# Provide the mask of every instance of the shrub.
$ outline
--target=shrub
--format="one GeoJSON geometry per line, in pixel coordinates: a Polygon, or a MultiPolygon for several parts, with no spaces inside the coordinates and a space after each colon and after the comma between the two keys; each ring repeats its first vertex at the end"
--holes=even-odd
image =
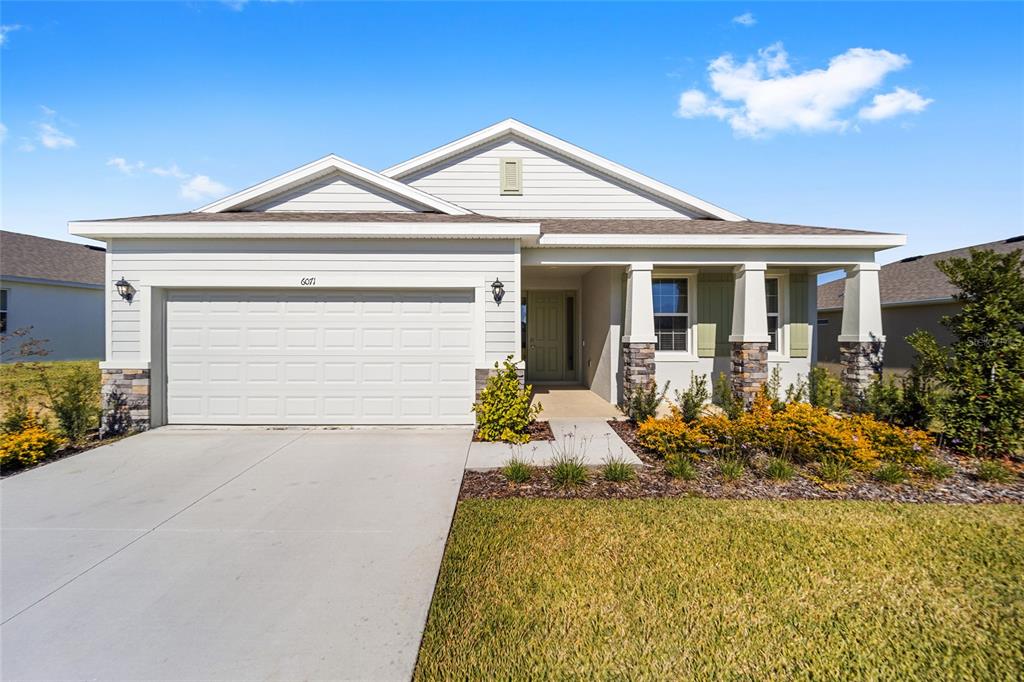
{"type": "Polygon", "coordinates": [[[54,414],[61,432],[74,446],[84,442],[89,432],[98,428],[101,413],[100,404],[100,378],[98,374],[84,367],[75,367],[55,386],[44,368],[40,366],[39,373],[41,382],[48,397],[49,402],[47,406],[54,414]]]}
{"type": "Polygon", "coordinates": [[[637,440],[646,447],[657,452],[660,456],[665,457],[669,454],[695,455],[699,450],[708,446],[711,442],[698,425],[689,425],[677,410],[668,418],[649,418],[640,425],[637,431],[637,440]]]}
{"type": "Polygon", "coordinates": [[[632,466],[620,457],[609,457],[606,461],[602,469],[602,474],[604,479],[611,482],[627,482],[636,479],[636,473],[632,466]]]}
{"type": "Polygon", "coordinates": [[[550,475],[555,484],[559,487],[564,488],[574,487],[583,484],[588,479],[588,473],[586,467],[582,458],[578,457],[568,456],[563,454],[555,456],[552,460],[550,475]]]}
{"type": "Polygon", "coordinates": [[[533,472],[532,466],[517,457],[513,457],[507,461],[502,469],[502,473],[507,480],[513,483],[524,483],[531,479],[533,472]]]}
{"type": "Polygon", "coordinates": [[[786,389],[784,402],[788,403],[801,402],[806,399],[808,389],[807,382],[800,376],[799,376],[796,384],[790,384],[786,389]]]}
{"type": "Polygon", "coordinates": [[[811,371],[808,378],[808,400],[812,406],[832,410],[836,410],[840,408],[842,401],[843,390],[841,381],[826,369],[822,367],[814,367],[811,371]]]}
{"type": "Polygon", "coordinates": [[[827,410],[804,403],[792,403],[776,414],[763,438],[765,442],[777,453],[787,450],[799,462],[804,463],[834,459],[859,468],[867,468],[878,459],[877,453],[873,451],[868,440],[845,419],[832,416],[827,410]]]}
{"type": "Polygon", "coordinates": [[[687,422],[694,422],[699,418],[701,410],[710,398],[707,382],[707,376],[703,374],[698,376],[691,371],[691,379],[689,387],[684,392],[676,391],[676,398],[683,420],[687,422]]]}
{"type": "Polygon", "coordinates": [[[795,472],[793,465],[788,461],[779,457],[774,457],[769,460],[765,469],[765,473],[768,478],[778,481],[785,481],[790,479],[794,476],[795,472]]]}
{"type": "Polygon", "coordinates": [[[927,458],[921,464],[921,471],[926,477],[939,480],[948,478],[953,475],[954,471],[953,467],[936,458],[927,458]]]}
{"type": "Polygon", "coordinates": [[[503,441],[511,443],[526,443],[529,439],[527,429],[542,409],[540,404],[531,407],[532,386],[521,386],[516,366],[510,355],[504,362],[502,367],[495,363],[496,373],[489,377],[486,386],[481,393],[479,399],[472,407],[476,415],[478,435],[482,441],[503,441]]]}
{"type": "Polygon", "coordinates": [[[673,454],[669,454],[666,458],[666,470],[670,476],[684,480],[692,480],[696,478],[697,474],[696,468],[691,458],[685,455],[673,454]]]}
{"type": "Polygon", "coordinates": [[[878,481],[889,484],[899,484],[904,482],[908,476],[902,465],[895,462],[889,462],[881,465],[873,472],[873,477],[878,481]]]}
{"type": "Polygon", "coordinates": [[[978,462],[975,470],[975,474],[979,480],[990,483],[1006,484],[1012,482],[1016,475],[1008,468],[997,460],[982,460],[978,462]]]}
{"type": "Polygon", "coordinates": [[[31,414],[27,396],[13,384],[4,384],[2,391],[3,416],[0,420],[0,433],[8,434],[22,432],[31,414]]]}
{"type": "Polygon", "coordinates": [[[955,338],[949,347],[940,347],[934,336],[922,329],[912,334],[907,339],[919,354],[922,364],[932,370],[944,390],[935,403],[935,411],[948,435],[962,442],[968,452],[979,455],[1000,455],[1012,452],[1024,442],[1024,265],[1021,250],[1004,253],[971,249],[969,258],[953,258],[938,262],[937,266],[958,290],[955,299],[962,305],[959,312],[941,320],[955,338]]]}
{"type": "Polygon", "coordinates": [[[725,482],[732,482],[737,480],[743,475],[745,467],[741,459],[734,457],[723,457],[718,459],[716,464],[719,473],[725,482]]]}
{"type": "Polygon", "coordinates": [[[779,367],[775,365],[772,369],[759,394],[766,398],[773,410],[777,410],[781,409],[784,403],[780,398],[781,384],[781,371],[779,367]]]}
{"type": "Polygon", "coordinates": [[[829,458],[820,462],[817,467],[818,473],[822,480],[829,483],[844,483],[849,480],[852,472],[851,467],[843,460],[836,458],[829,458]]]}
{"type": "Polygon", "coordinates": [[[60,438],[47,431],[39,422],[34,412],[30,410],[28,417],[25,421],[21,431],[13,433],[5,433],[0,436],[0,468],[6,469],[30,466],[54,454],[64,443],[60,438]]]}
{"type": "Polygon", "coordinates": [[[740,416],[743,411],[743,403],[735,394],[725,373],[720,371],[717,379],[714,384],[712,402],[721,408],[730,419],[734,419],[740,416]]]}
{"type": "Polygon", "coordinates": [[[920,462],[932,451],[932,440],[926,432],[911,428],[902,428],[876,419],[868,415],[856,415],[848,419],[851,428],[866,438],[870,447],[881,460],[904,464],[912,464],[920,462]]]}
{"type": "Polygon", "coordinates": [[[664,388],[659,392],[656,381],[651,379],[646,384],[635,386],[626,394],[620,407],[624,414],[632,421],[637,424],[655,416],[658,407],[667,393],[669,386],[669,381],[665,384],[664,388]]]}

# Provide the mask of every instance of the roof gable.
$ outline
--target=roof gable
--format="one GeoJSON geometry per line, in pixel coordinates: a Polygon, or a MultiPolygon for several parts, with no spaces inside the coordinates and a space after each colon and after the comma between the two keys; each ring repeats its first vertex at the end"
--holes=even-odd
{"type": "MultiPolygon", "coordinates": [[[[358,198],[352,205],[353,211],[364,211],[367,207],[365,199],[369,195],[381,201],[379,209],[388,211],[405,210],[435,211],[451,215],[464,215],[472,213],[463,208],[331,154],[197,209],[196,213],[217,213],[229,211],[275,209],[280,210],[307,210],[297,198],[308,192],[322,191],[326,185],[340,183],[350,191],[349,198],[358,198]],[[296,201],[298,208],[284,206],[290,200],[296,201]]],[[[337,204],[331,204],[326,210],[339,210],[337,204]]]]}
{"type": "Polygon", "coordinates": [[[514,119],[508,119],[499,123],[437,148],[426,153],[382,171],[382,175],[407,182],[423,175],[433,168],[448,163],[453,159],[470,154],[475,150],[509,139],[522,141],[531,146],[549,151],[578,166],[606,177],[624,186],[638,191],[695,216],[726,220],[744,220],[740,216],[560,139],[536,129],[514,119]]]}

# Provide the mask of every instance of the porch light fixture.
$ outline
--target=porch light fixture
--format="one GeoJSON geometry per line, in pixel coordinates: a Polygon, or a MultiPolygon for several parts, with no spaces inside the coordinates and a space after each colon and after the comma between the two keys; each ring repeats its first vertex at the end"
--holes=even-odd
{"type": "Polygon", "coordinates": [[[117,292],[121,298],[131,304],[135,291],[134,287],[123,277],[115,283],[115,285],[117,292]]]}
{"type": "Polygon", "coordinates": [[[496,277],[495,281],[491,285],[492,293],[494,300],[497,304],[500,304],[504,296],[505,292],[504,288],[504,284],[496,277]]]}

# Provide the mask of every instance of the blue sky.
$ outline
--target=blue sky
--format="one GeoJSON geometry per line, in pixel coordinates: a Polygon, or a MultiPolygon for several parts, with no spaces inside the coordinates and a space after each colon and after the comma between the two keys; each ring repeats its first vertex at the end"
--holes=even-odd
{"type": "Polygon", "coordinates": [[[0,56],[0,118],[5,130],[2,151],[2,222],[5,229],[66,238],[66,221],[189,210],[222,191],[242,188],[331,152],[376,170],[511,116],[750,218],[908,233],[909,247],[881,254],[882,261],[1024,233],[1024,4],[794,4],[358,4],[256,1],[240,3],[2,3],[0,56]]]}

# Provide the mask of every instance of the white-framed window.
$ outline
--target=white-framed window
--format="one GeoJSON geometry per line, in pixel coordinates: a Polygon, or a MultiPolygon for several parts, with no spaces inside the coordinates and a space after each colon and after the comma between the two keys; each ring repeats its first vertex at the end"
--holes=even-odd
{"type": "Polygon", "coordinates": [[[782,308],[780,298],[780,294],[781,290],[779,277],[765,277],[765,284],[767,319],[768,334],[770,338],[768,348],[769,351],[778,352],[780,347],[779,338],[781,323],[781,312],[782,308]]]}
{"type": "Polygon", "coordinates": [[[8,304],[9,290],[7,289],[0,289],[0,333],[7,333],[8,304]]]}
{"type": "Polygon", "coordinates": [[[690,321],[690,310],[691,297],[690,277],[665,275],[655,277],[652,282],[655,333],[656,339],[655,350],[661,351],[689,352],[690,321]]]}

